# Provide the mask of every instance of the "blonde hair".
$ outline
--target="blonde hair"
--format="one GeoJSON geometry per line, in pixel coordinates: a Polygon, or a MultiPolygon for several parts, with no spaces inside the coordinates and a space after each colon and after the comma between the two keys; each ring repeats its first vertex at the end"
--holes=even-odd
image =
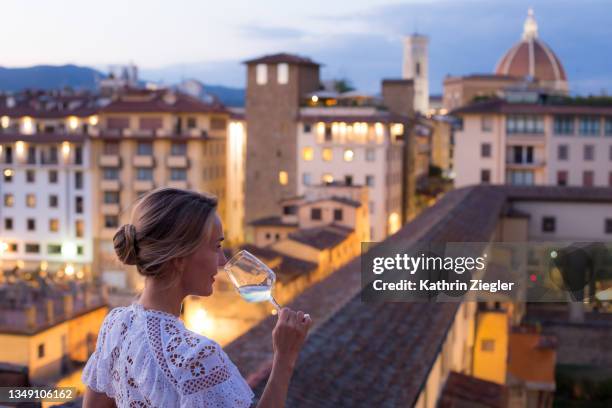
{"type": "Polygon", "coordinates": [[[158,188],[147,193],[136,202],[131,214],[131,220],[129,224],[122,225],[115,234],[113,240],[115,251],[120,261],[128,265],[135,265],[141,275],[148,277],[159,277],[170,272],[167,266],[171,260],[192,254],[204,239],[210,239],[214,223],[217,201],[215,197],[191,191],[172,188],[158,188]]]}

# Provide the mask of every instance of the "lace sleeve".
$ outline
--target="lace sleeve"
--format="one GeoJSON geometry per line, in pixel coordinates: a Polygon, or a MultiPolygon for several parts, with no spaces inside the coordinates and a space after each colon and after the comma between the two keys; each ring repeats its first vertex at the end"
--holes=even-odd
{"type": "Polygon", "coordinates": [[[109,374],[110,370],[108,367],[110,361],[104,350],[107,337],[115,317],[120,309],[115,307],[104,319],[97,338],[96,348],[88,360],[83,370],[82,377],[83,383],[95,391],[100,393],[104,392],[109,393],[110,378],[109,374]]]}
{"type": "Polygon", "coordinates": [[[153,318],[148,321],[149,336],[153,353],[159,365],[178,392],[181,407],[249,407],[254,396],[250,388],[235,366],[217,343],[203,336],[198,335],[186,329],[182,324],[153,318]]]}

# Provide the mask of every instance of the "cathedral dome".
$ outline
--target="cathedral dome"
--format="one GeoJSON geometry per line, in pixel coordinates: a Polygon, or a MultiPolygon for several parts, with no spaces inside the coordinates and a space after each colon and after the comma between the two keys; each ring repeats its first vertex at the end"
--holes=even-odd
{"type": "Polygon", "coordinates": [[[508,75],[518,77],[528,77],[539,82],[545,86],[549,86],[555,89],[567,91],[567,79],[565,71],[560,61],[553,51],[542,41],[538,37],[538,27],[534,17],[533,9],[529,9],[527,18],[524,24],[524,29],[521,41],[516,44],[501,58],[496,67],[495,73],[499,75],[508,75]]]}

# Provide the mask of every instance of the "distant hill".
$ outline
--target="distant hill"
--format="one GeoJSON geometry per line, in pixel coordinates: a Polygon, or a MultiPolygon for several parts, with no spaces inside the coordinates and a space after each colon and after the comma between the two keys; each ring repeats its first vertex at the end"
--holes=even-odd
{"type": "Polygon", "coordinates": [[[69,87],[76,89],[84,89],[93,90],[96,86],[96,79],[103,76],[102,72],[86,67],[81,67],[74,65],[52,66],[44,65],[24,68],[8,68],[0,67],[0,90],[5,91],[17,91],[28,88],[35,89],[55,89],[69,87]]]}
{"type": "MultiPolygon", "coordinates": [[[[22,68],[8,68],[0,67],[0,91],[11,91],[13,92],[25,89],[58,89],[66,87],[77,89],[94,90],[98,79],[106,76],[101,72],[92,68],[73,65],[53,66],[45,65],[22,68]]],[[[244,89],[234,88],[218,85],[204,85],[207,92],[216,96],[227,106],[244,106],[244,89]]]]}

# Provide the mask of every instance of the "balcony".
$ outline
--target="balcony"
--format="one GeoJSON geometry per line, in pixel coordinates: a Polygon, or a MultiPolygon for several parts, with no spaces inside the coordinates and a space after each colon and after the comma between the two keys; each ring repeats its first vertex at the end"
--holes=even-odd
{"type": "Polygon", "coordinates": [[[120,157],[118,154],[104,154],[99,157],[99,165],[102,167],[120,167],[121,162],[120,157]]]}
{"type": "Polygon", "coordinates": [[[154,182],[151,180],[137,180],[133,182],[133,190],[136,191],[140,192],[145,191],[149,191],[153,189],[154,187],[154,182]]]}
{"type": "Polygon", "coordinates": [[[120,190],[121,186],[120,181],[118,180],[102,180],[100,185],[100,189],[107,191],[116,191],[120,190]]]}
{"type": "Polygon", "coordinates": [[[155,161],[154,162],[154,157],[151,155],[138,155],[133,157],[132,164],[135,167],[154,167],[155,161]]]}
{"type": "Polygon", "coordinates": [[[166,161],[167,166],[173,168],[185,168],[189,167],[189,161],[187,157],[185,156],[178,156],[180,155],[175,156],[169,155],[171,156],[167,156],[166,161]]]}
{"type": "Polygon", "coordinates": [[[103,205],[102,203],[101,210],[102,214],[107,215],[119,215],[120,211],[120,205],[118,204],[108,204],[104,203],[103,205]]]}
{"type": "Polygon", "coordinates": [[[171,180],[166,183],[167,186],[172,188],[183,189],[189,189],[189,182],[185,180],[171,180]]]}
{"type": "Polygon", "coordinates": [[[522,162],[506,161],[506,167],[509,169],[532,169],[541,168],[546,166],[546,161],[542,159],[538,159],[540,160],[529,161],[531,162],[524,161],[522,162]]]}

